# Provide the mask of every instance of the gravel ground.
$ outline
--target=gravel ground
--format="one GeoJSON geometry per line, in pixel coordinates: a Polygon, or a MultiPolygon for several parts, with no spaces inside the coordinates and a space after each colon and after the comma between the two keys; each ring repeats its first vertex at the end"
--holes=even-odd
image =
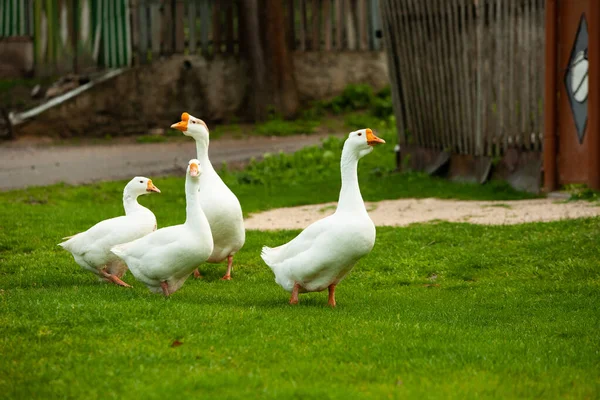
{"type": "MultiPolygon", "coordinates": [[[[600,204],[583,201],[567,202],[554,199],[542,199],[511,201],[466,201],[444,200],[429,198],[427,199],[410,199],[388,200],[377,202],[367,202],[366,206],[369,214],[376,226],[406,226],[413,223],[420,223],[440,220],[454,222],[463,222],[494,225],[513,224],[528,222],[549,221],[574,218],[600,216],[600,204]]],[[[275,209],[251,215],[245,222],[247,229],[267,230],[288,229],[303,229],[311,223],[335,212],[336,203],[322,204],[275,209]]]]}

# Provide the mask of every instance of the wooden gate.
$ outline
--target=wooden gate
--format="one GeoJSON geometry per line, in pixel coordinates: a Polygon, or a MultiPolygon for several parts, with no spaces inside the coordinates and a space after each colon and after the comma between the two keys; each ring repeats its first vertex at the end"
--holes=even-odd
{"type": "Polygon", "coordinates": [[[600,117],[597,112],[600,108],[600,3],[596,0],[547,0],[546,94],[545,155],[544,159],[545,187],[547,191],[555,190],[560,184],[583,183],[595,189],[600,189],[600,117]]]}

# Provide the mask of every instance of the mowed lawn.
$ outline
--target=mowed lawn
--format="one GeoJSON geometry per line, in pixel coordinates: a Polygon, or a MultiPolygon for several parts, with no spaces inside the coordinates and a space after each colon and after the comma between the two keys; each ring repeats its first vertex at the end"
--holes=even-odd
{"type": "MultiPolygon", "coordinates": [[[[62,185],[0,194],[0,392],[2,398],[135,398],[378,398],[598,398],[600,391],[600,218],[498,227],[443,223],[415,225],[404,228],[378,228],[375,248],[338,287],[336,309],[327,308],[327,293],[303,294],[297,307],[288,305],[289,294],[281,289],[259,256],[261,245],[275,246],[293,238],[297,231],[266,232],[248,231],[246,245],[236,257],[233,281],[220,281],[226,265],[202,265],[203,280],[190,280],[169,299],[151,293],[128,273],[124,279],[135,286],[132,290],[101,283],[74,263],[70,254],[56,246],[61,237],[83,230],[100,220],[120,214],[123,181],[76,187],[62,185]]],[[[340,184],[335,151],[332,164],[317,162],[322,171],[284,177],[266,174],[264,163],[254,169],[266,175],[265,182],[254,182],[253,169],[227,175],[226,179],[239,196],[246,213],[275,206],[335,200],[340,184]]],[[[417,175],[395,175],[374,168],[375,158],[361,166],[361,186],[367,200],[404,196],[429,196],[508,199],[528,197],[499,185],[458,185],[417,175]]],[[[160,227],[178,223],[184,219],[183,177],[154,179],[164,193],[140,199],[155,212],[160,227]]],[[[295,172],[305,159],[284,159],[295,172]]]]}

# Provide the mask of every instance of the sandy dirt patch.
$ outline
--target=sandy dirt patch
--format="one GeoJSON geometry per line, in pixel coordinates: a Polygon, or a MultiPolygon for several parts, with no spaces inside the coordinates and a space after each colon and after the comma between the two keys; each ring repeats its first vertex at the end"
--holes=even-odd
{"type": "MultiPolygon", "coordinates": [[[[429,199],[410,199],[388,200],[377,202],[367,202],[366,206],[369,214],[376,226],[404,226],[414,223],[419,223],[440,220],[452,222],[464,222],[478,224],[498,225],[557,220],[596,216],[600,215],[600,208],[599,204],[584,201],[570,202],[558,201],[554,199],[542,199],[511,201],[465,201],[429,199]]],[[[277,209],[254,214],[245,220],[246,229],[268,230],[287,229],[302,229],[315,221],[331,214],[335,211],[336,203],[320,204],[277,209]]]]}

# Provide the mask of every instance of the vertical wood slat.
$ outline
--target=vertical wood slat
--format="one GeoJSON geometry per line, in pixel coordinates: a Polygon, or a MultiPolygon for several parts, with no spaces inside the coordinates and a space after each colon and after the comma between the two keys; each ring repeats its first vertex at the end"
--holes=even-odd
{"type": "Polygon", "coordinates": [[[522,107],[523,113],[521,119],[522,128],[521,129],[521,145],[528,149],[531,145],[531,130],[529,125],[530,103],[531,83],[531,78],[529,74],[530,67],[530,56],[532,51],[531,46],[531,26],[529,22],[530,16],[530,11],[529,4],[531,0],[524,4],[523,5],[524,10],[521,20],[521,27],[522,31],[521,35],[523,52],[521,54],[522,59],[521,61],[523,68],[521,75],[525,81],[523,87],[524,89],[522,97],[522,107]]]}
{"type": "Polygon", "coordinates": [[[437,126],[436,109],[428,110],[427,97],[430,96],[429,79],[431,75],[425,58],[424,61],[424,53],[427,49],[423,47],[427,45],[423,37],[423,30],[422,26],[423,22],[422,14],[420,8],[424,4],[419,1],[411,1],[407,10],[408,16],[408,21],[414,21],[412,30],[414,34],[412,38],[412,59],[415,65],[417,80],[417,89],[415,92],[419,101],[418,106],[418,118],[423,122],[421,134],[427,147],[432,148],[436,148],[437,144],[434,138],[437,126]]]}
{"type": "Polygon", "coordinates": [[[352,50],[356,50],[356,29],[354,19],[354,11],[353,0],[344,0],[343,12],[345,15],[345,29],[346,43],[347,49],[352,50]]]}
{"type": "Polygon", "coordinates": [[[492,156],[492,143],[494,134],[492,127],[496,119],[494,107],[494,75],[495,67],[494,59],[495,53],[494,48],[495,44],[493,32],[494,26],[496,22],[495,17],[495,8],[492,1],[486,5],[483,5],[483,24],[488,20],[488,31],[483,34],[483,52],[484,60],[483,81],[484,85],[483,90],[485,111],[484,113],[483,136],[483,156],[492,156]]]}
{"type": "Polygon", "coordinates": [[[209,53],[209,38],[211,15],[211,11],[210,7],[209,0],[200,0],[200,31],[201,49],[202,55],[206,57],[209,53]]]}
{"type": "Polygon", "coordinates": [[[471,98],[471,89],[472,85],[470,77],[470,71],[469,44],[469,40],[470,36],[468,22],[469,24],[469,13],[467,8],[470,3],[466,0],[461,0],[459,7],[460,26],[462,26],[463,31],[461,37],[462,41],[463,67],[463,74],[462,79],[464,87],[464,94],[463,99],[465,106],[467,118],[463,133],[463,140],[467,154],[473,154],[472,142],[470,139],[474,131],[472,122],[473,118],[471,98]]]}
{"type": "Polygon", "coordinates": [[[450,125],[448,131],[448,147],[453,151],[457,151],[456,138],[456,134],[460,128],[459,120],[460,112],[457,106],[455,99],[456,88],[454,88],[454,79],[455,64],[452,58],[452,54],[450,44],[450,39],[452,35],[451,29],[447,24],[447,2],[443,0],[438,0],[434,2],[437,12],[437,19],[435,22],[440,30],[441,34],[439,38],[440,44],[440,50],[439,55],[445,63],[441,69],[442,77],[442,94],[446,96],[444,106],[449,116],[450,125]]]}
{"type": "Polygon", "coordinates": [[[322,0],[322,15],[324,38],[324,51],[331,51],[332,47],[332,43],[331,20],[331,0],[322,0]]]}
{"type": "Polygon", "coordinates": [[[214,0],[212,4],[212,17],[211,21],[212,27],[212,40],[213,46],[212,53],[215,55],[221,53],[221,28],[222,24],[221,11],[221,0],[214,0]]]}
{"type": "Polygon", "coordinates": [[[299,47],[301,51],[306,51],[307,47],[306,45],[307,29],[306,0],[299,0],[300,4],[300,45],[299,47]]]}
{"type": "Polygon", "coordinates": [[[375,36],[377,32],[385,33],[382,29],[380,11],[379,0],[370,0],[370,16],[371,20],[369,36],[370,38],[370,50],[381,50],[381,40],[375,36]]]}
{"type": "Polygon", "coordinates": [[[496,132],[494,141],[495,147],[494,155],[499,157],[501,150],[501,142],[504,131],[504,98],[506,69],[505,71],[506,64],[503,57],[503,49],[504,39],[503,35],[505,22],[504,13],[503,0],[496,0],[496,27],[495,31],[496,49],[495,57],[496,71],[496,109],[497,117],[496,132]]]}
{"type": "Polygon", "coordinates": [[[234,22],[233,5],[233,1],[228,1],[225,6],[225,19],[226,41],[226,52],[229,54],[234,54],[234,40],[235,42],[234,33],[234,22]]]}
{"type": "Polygon", "coordinates": [[[476,8],[476,44],[477,48],[476,52],[477,56],[476,89],[476,100],[475,111],[476,115],[475,122],[475,155],[479,156],[483,154],[482,147],[483,133],[482,129],[485,122],[483,119],[485,108],[484,99],[482,91],[483,56],[482,52],[483,42],[483,29],[484,17],[482,14],[482,5],[479,1],[475,6],[476,8]]]}
{"type": "Polygon", "coordinates": [[[429,101],[427,101],[426,108],[432,110],[435,128],[432,132],[432,139],[438,149],[443,149],[448,146],[447,133],[447,120],[446,110],[442,103],[444,94],[441,89],[442,80],[440,76],[441,72],[440,66],[445,67],[446,60],[439,58],[437,62],[433,62],[439,54],[439,39],[440,35],[429,37],[428,33],[434,31],[433,20],[436,11],[433,7],[432,0],[427,2],[418,2],[421,6],[418,12],[419,17],[417,19],[421,21],[421,35],[422,41],[420,46],[423,57],[422,64],[427,70],[426,76],[428,84],[429,101]]]}
{"type": "Polygon", "coordinates": [[[399,91],[403,90],[401,80],[402,73],[400,65],[398,61],[397,45],[397,40],[399,36],[397,32],[397,26],[394,22],[395,13],[392,11],[388,0],[382,0],[381,3],[382,16],[381,20],[383,37],[387,48],[391,50],[388,54],[388,67],[390,77],[392,97],[392,103],[396,117],[396,125],[399,135],[398,144],[404,146],[406,143],[406,116],[401,107],[404,103],[403,96],[399,91]]]}
{"type": "Polygon", "coordinates": [[[367,27],[366,4],[366,0],[357,0],[357,19],[359,38],[359,50],[365,51],[368,47],[367,38],[367,27]]]}
{"type": "Polygon", "coordinates": [[[320,46],[319,23],[319,0],[312,0],[311,11],[311,47],[310,45],[311,50],[315,51],[319,50],[320,46]]]}
{"type": "Polygon", "coordinates": [[[403,100],[411,98],[411,86],[403,77],[410,76],[409,70],[406,63],[402,62],[406,48],[402,42],[403,35],[402,31],[403,23],[400,9],[397,3],[389,0],[385,0],[386,5],[388,23],[394,28],[392,32],[384,32],[389,38],[388,42],[393,46],[392,48],[395,55],[393,61],[396,66],[397,75],[395,79],[397,102],[395,106],[397,119],[397,125],[402,129],[400,133],[401,144],[407,144],[418,139],[414,136],[418,131],[414,128],[412,111],[413,103],[403,100]],[[401,107],[404,107],[404,113],[401,113],[401,107]]]}
{"type": "Polygon", "coordinates": [[[137,12],[138,22],[138,48],[137,46],[138,54],[138,62],[141,64],[145,64],[147,61],[148,51],[149,37],[148,26],[151,26],[148,13],[148,8],[145,0],[138,0],[138,8],[137,12]]]}
{"type": "Polygon", "coordinates": [[[185,12],[184,13],[185,6],[183,0],[176,0],[174,10],[174,18],[173,23],[174,31],[174,51],[177,53],[183,53],[185,46],[184,18],[185,12]]]}
{"type": "Polygon", "coordinates": [[[455,135],[455,146],[460,154],[466,154],[466,149],[464,143],[464,136],[466,133],[470,116],[466,114],[465,97],[463,93],[464,83],[461,84],[462,80],[460,73],[465,68],[461,52],[461,33],[459,27],[461,4],[453,0],[448,6],[448,23],[452,28],[452,32],[448,34],[450,40],[449,51],[453,56],[451,59],[452,76],[452,90],[454,94],[454,99],[457,115],[457,129],[455,135]]]}
{"type": "Polygon", "coordinates": [[[171,0],[169,0],[164,3],[162,17],[162,23],[161,27],[162,31],[162,53],[169,55],[173,53],[174,47],[174,32],[173,13],[173,9],[171,0]]]}
{"type": "Polygon", "coordinates": [[[161,52],[161,30],[162,22],[160,14],[160,4],[152,2],[150,6],[150,17],[151,41],[152,59],[155,60],[157,59],[161,52]]]}
{"type": "Polygon", "coordinates": [[[188,24],[188,38],[189,54],[196,54],[197,39],[196,38],[196,19],[197,15],[196,4],[197,2],[194,0],[188,0],[187,6],[188,6],[187,10],[188,24]]]}
{"type": "Polygon", "coordinates": [[[336,36],[335,45],[335,49],[339,51],[343,49],[343,33],[344,29],[343,16],[342,12],[343,10],[343,0],[334,0],[335,16],[335,28],[336,36]]]}
{"type": "MultiPolygon", "coordinates": [[[[542,151],[543,138],[544,128],[543,124],[544,120],[544,112],[543,114],[544,106],[544,93],[545,87],[544,83],[545,77],[545,51],[538,50],[538,60],[536,64],[544,67],[544,71],[537,74],[539,85],[538,97],[536,100],[536,104],[538,107],[538,143],[537,150],[542,151]]],[[[545,36],[545,0],[538,0],[538,42],[537,49],[544,49],[546,37],[545,36]]]]}
{"type": "MultiPolygon", "coordinates": [[[[506,57],[508,68],[508,81],[506,87],[508,91],[506,92],[515,95],[514,86],[514,67],[515,57],[514,44],[515,38],[514,27],[515,17],[514,19],[515,0],[507,0],[507,26],[509,34],[508,35],[508,45],[506,48],[506,57]]],[[[508,117],[506,119],[507,124],[503,139],[504,145],[504,150],[508,149],[511,136],[514,132],[516,125],[514,124],[515,118],[515,112],[514,101],[507,100],[508,117]]]]}
{"type": "MultiPolygon", "coordinates": [[[[295,36],[295,4],[294,0],[288,0],[287,5],[288,3],[287,10],[287,24],[286,28],[288,47],[292,52],[296,49],[295,36]]],[[[242,36],[240,33],[239,37],[241,38],[242,36]]],[[[242,32],[240,29],[238,32],[242,32]]]]}

